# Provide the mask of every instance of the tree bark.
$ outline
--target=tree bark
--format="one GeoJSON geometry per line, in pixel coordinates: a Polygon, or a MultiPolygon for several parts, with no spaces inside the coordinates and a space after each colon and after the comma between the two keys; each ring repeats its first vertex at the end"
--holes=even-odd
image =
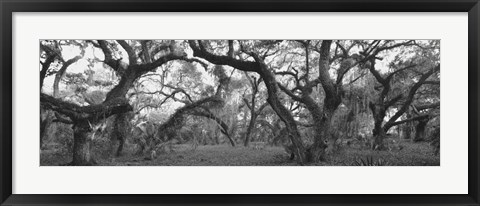
{"type": "Polygon", "coordinates": [[[115,155],[117,157],[121,156],[121,154],[123,150],[124,145],[128,130],[128,119],[126,114],[124,113],[120,113],[115,116],[113,132],[113,134],[117,141],[119,142],[115,155]]]}
{"type": "Polygon", "coordinates": [[[42,68],[40,72],[40,93],[42,90],[45,77],[46,79],[47,72],[50,67],[51,63],[53,63],[55,59],[55,56],[53,55],[49,55],[45,61],[45,62],[42,63],[42,68]]]}
{"type": "Polygon", "coordinates": [[[378,101],[380,101],[380,103],[375,103],[371,102],[370,101],[369,106],[372,112],[374,120],[374,127],[372,132],[373,136],[373,141],[371,145],[371,148],[375,150],[380,150],[384,148],[383,140],[385,137],[385,131],[382,124],[383,124],[383,120],[386,114],[386,110],[383,103],[382,97],[380,97],[378,101]]]}
{"type": "Polygon", "coordinates": [[[416,142],[424,141],[425,139],[426,131],[426,126],[428,122],[428,119],[421,119],[423,120],[419,120],[415,128],[415,135],[413,141],[416,142]]]}
{"type": "Polygon", "coordinates": [[[77,56],[65,62],[64,63],[57,73],[54,80],[54,92],[53,96],[57,98],[58,98],[59,94],[59,85],[60,81],[66,72],[66,71],[68,67],[82,58],[82,56],[77,56]]]}
{"type": "Polygon", "coordinates": [[[244,146],[247,147],[249,146],[250,138],[251,133],[255,124],[256,116],[255,114],[251,114],[251,116],[248,127],[247,126],[247,130],[245,136],[244,146]]]}
{"type": "Polygon", "coordinates": [[[251,102],[250,104],[246,98],[242,99],[244,100],[246,106],[250,109],[250,120],[245,136],[244,146],[247,147],[249,146],[250,138],[252,132],[255,126],[256,120],[257,118],[260,114],[267,104],[268,103],[266,103],[262,105],[256,111],[256,100],[257,100],[256,96],[258,92],[258,86],[260,83],[262,79],[260,78],[257,80],[254,76],[253,80],[245,71],[245,75],[249,82],[252,88],[251,87],[252,93],[251,102]]]}
{"type": "MultiPolygon", "coordinates": [[[[337,145],[335,144],[337,139],[337,136],[332,134],[332,118],[334,113],[336,109],[329,108],[323,108],[327,110],[323,112],[323,116],[321,120],[319,125],[320,135],[323,138],[316,138],[313,145],[312,146],[312,151],[325,152],[330,153],[336,150],[337,149],[337,145]]],[[[311,156],[313,157],[312,161],[318,162],[319,161],[323,161],[325,157],[316,155],[317,156],[311,156]]]]}
{"type": "Polygon", "coordinates": [[[231,141],[235,144],[237,140],[236,136],[237,132],[237,124],[238,124],[236,116],[231,115],[233,116],[230,119],[230,124],[228,133],[229,133],[232,139],[231,141]]]}
{"type": "Polygon", "coordinates": [[[42,120],[40,117],[40,148],[42,148],[44,140],[45,137],[47,133],[49,128],[52,121],[52,119],[48,113],[47,111],[46,118],[42,120]]]}
{"type": "Polygon", "coordinates": [[[278,86],[273,73],[268,69],[266,64],[257,57],[259,56],[254,56],[256,60],[260,65],[260,69],[259,73],[262,77],[267,88],[268,96],[267,101],[280,118],[284,122],[291,141],[293,145],[293,152],[297,158],[297,162],[303,166],[308,161],[306,157],[306,149],[301,138],[300,132],[299,132],[295,121],[292,115],[289,110],[285,107],[278,97],[278,86]]]}
{"type": "Polygon", "coordinates": [[[411,122],[406,123],[403,127],[403,134],[404,132],[403,138],[406,139],[410,139],[411,137],[411,122]]]}
{"type": "MultiPolygon", "coordinates": [[[[310,147],[311,161],[317,162],[324,159],[325,148],[330,151],[334,151],[336,138],[331,133],[331,121],[334,114],[341,102],[341,81],[336,83],[330,78],[329,69],[330,49],[332,42],[331,40],[323,40],[320,48],[319,71],[319,80],[325,93],[325,96],[323,104],[323,113],[319,106],[308,96],[308,98],[304,95],[303,99],[307,100],[309,106],[306,105],[312,115],[315,124],[314,129],[317,135],[312,146],[310,147]],[[314,103],[316,107],[312,107],[314,103]],[[328,144],[324,143],[328,140],[328,144]]],[[[344,77],[340,74],[337,78],[341,80],[344,77]]],[[[348,68],[344,68],[346,71],[348,68]]]]}
{"type": "Polygon", "coordinates": [[[314,123],[313,126],[315,138],[314,136],[314,142],[309,148],[307,152],[307,160],[310,162],[316,162],[324,160],[325,150],[328,146],[324,143],[329,133],[329,128],[330,118],[328,118],[328,115],[324,117],[323,113],[320,107],[310,96],[304,95],[302,99],[307,109],[311,115],[314,123]]]}
{"type": "MultiPolygon", "coordinates": [[[[404,134],[403,137],[403,139],[409,139],[411,138],[412,122],[407,122],[407,123],[403,125],[402,129],[404,134]]],[[[410,111],[407,111],[406,114],[407,119],[411,118],[412,116],[410,111]]]]}
{"type": "Polygon", "coordinates": [[[312,81],[308,81],[308,43],[304,43],[306,54],[306,64],[305,85],[300,85],[299,82],[298,77],[293,74],[297,80],[297,86],[301,91],[301,96],[297,96],[291,91],[284,87],[279,85],[282,90],[293,99],[304,104],[311,115],[314,123],[313,125],[315,134],[314,139],[314,143],[307,148],[307,161],[312,162],[316,162],[324,160],[326,149],[333,152],[336,148],[335,142],[336,138],[331,134],[331,123],[333,115],[341,102],[341,94],[343,73],[349,70],[350,68],[346,66],[342,66],[341,71],[337,76],[337,82],[334,82],[331,78],[329,72],[330,66],[330,49],[332,41],[330,40],[323,40],[319,52],[320,53],[319,64],[319,78],[312,81]],[[320,82],[325,93],[323,108],[310,96],[312,92],[312,88],[320,82]]]}
{"type": "Polygon", "coordinates": [[[382,150],[385,148],[383,140],[386,138],[386,133],[382,126],[374,129],[373,132],[374,139],[372,145],[372,150],[382,150]]]}
{"type": "Polygon", "coordinates": [[[49,114],[47,112],[46,116],[47,115],[45,119],[40,118],[40,148],[42,148],[45,136],[46,136],[48,129],[52,121],[52,120],[49,114]]]}
{"type": "Polygon", "coordinates": [[[89,125],[87,121],[80,121],[75,123],[73,127],[74,133],[73,157],[71,165],[78,166],[91,166],[96,164],[96,161],[94,159],[92,149],[93,147],[91,139],[88,135],[90,131],[89,125]]]}
{"type": "Polygon", "coordinates": [[[221,144],[221,142],[219,133],[219,129],[217,127],[215,130],[215,134],[216,140],[215,138],[216,144],[217,145],[221,144]]]}

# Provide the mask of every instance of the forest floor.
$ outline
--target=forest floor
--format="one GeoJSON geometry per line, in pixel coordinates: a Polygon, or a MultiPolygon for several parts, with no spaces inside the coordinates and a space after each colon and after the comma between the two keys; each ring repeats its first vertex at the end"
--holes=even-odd
{"type": "MultiPolygon", "coordinates": [[[[228,145],[199,145],[196,149],[189,145],[185,144],[183,145],[174,145],[172,150],[168,152],[157,154],[156,158],[152,160],[145,156],[131,155],[127,150],[123,156],[117,158],[113,158],[103,155],[97,155],[97,161],[99,165],[110,166],[297,166],[296,162],[289,160],[289,154],[286,153],[283,147],[273,147],[267,146],[263,148],[247,147],[240,146],[232,147],[228,145]]],[[[440,157],[433,155],[433,151],[431,147],[427,142],[413,143],[408,140],[401,140],[396,143],[402,149],[393,149],[382,151],[373,151],[367,148],[351,146],[344,146],[336,152],[332,154],[323,162],[312,164],[310,165],[329,166],[356,166],[362,163],[374,162],[384,166],[436,166],[440,165],[440,157]]],[[[71,160],[70,156],[59,151],[46,149],[41,151],[40,161],[42,166],[53,165],[61,165],[66,163],[71,160]]]]}

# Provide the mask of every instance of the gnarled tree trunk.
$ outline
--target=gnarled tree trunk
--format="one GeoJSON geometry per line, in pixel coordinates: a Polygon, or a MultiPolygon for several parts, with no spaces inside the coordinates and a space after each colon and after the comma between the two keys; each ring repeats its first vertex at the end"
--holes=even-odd
{"type": "Polygon", "coordinates": [[[117,157],[121,156],[128,131],[128,119],[126,114],[124,113],[120,113],[115,116],[113,132],[114,137],[118,142],[118,146],[115,155],[117,157]]]}
{"type": "MultiPolygon", "coordinates": [[[[325,98],[323,104],[323,114],[319,106],[318,106],[311,100],[307,103],[312,106],[307,106],[312,116],[316,126],[315,127],[316,137],[313,144],[310,148],[311,157],[311,161],[317,162],[323,159],[325,149],[331,151],[335,150],[335,137],[331,135],[331,123],[333,115],[341,102],[341,82],[337,83],[330,78],[329,69],[330,49],[332,42],[331,40],[323,40],[320,49],[319,70],[319,79],[325,94],[325,98]],[[327,146],[324,141],[329,141],[327,146]],[[312,108],[314,103],[316,106],[312,108]]],[[[312,99],[309,96],[306,100],[312,99]]]]}
{"type": "Polygon", "coordinates": [[[70,165],[79,166],[88,166],[95,165],[96,161],[94,160],[92,148],[93,148],[92,141],[88,134],[91,130],[87,121],[79,121],[74,124],[73,128],[74,134],[73,155],[73,159],[70,165]]]}
{"type": "Polygon", "coordinates": [[[428,119],[421,119],[423,120],[419,120],[415,128],[415,135],[413,141],[416,142],[424,141],[425,140],[426,132],[426,126],[428,122],[428,119]]]}
{"type": "Polygon", "coordinates": [[[376,150],[380,150],[384,148],[383,139],[385,138],[386,134],[382,124],[383,124],[383,120],[386,114],[386,111],[384,105],[383,107],[383,102],[379,103],[376,103],[370,102],[369,106],[372,112],[374,120],[374,127],[372,132],[373,136],[373,140],[371,146],[372,149],[376,150]]]}
{"type": "MultiPolygon", "coordinates": [[[[411,132],[413,127],[412,123],[414,122],[408,122],[404,124],[402,128],[404,134],[403,137],[405,139],[410,139],[411,137],[411,132]]],[[[412,117],[412,116],[409,111],[408,113],[407,111],[406,115],[407,119],[412,117]]]]}
{"type": "Polygon", "coordinates": [[[278,97],[278,86],[274,75],[261,60],[257,56],[256,60],[260,65],[260,71],[259,73],[262,77],[267,88],[268,96],[267,101],[280,118],[284,122],[293,146],[293,152],[297,158],[297,162],[302,165],[307,162],[306,153],[306,149],[301,139],[300,133],[298,130],[297,125],[292,115],[289,110],[285,107],[278,97]]]}
{"type": "Polygon", "coordinates": [[[247,147],[249,146],[251,133],[255,124],[255,120],[256,120],[255,114],[250,114],[252,115],[249,122],[245,136],[244,146],[247,147]]]}
{"type": "Polygon", "coordinates": [[[304,96],[304,102],[312,117],[314,124],[313,123],[314,135],[315,135],[314,139],[314,143],[308,148],[307,153],[307,160],[310,162],[317,162],[323,160],[325,155],[325,150],[327,147],[324,137],[329,133],[327,131],[330,119],[323,118],[323,113],[320,107],[313,99],[308,96],[304,96]]]}
{"type": "Polygon", "coordinates": [[[74,133],[73,159],[70,165],[94,165],[95,163],[91,150],[92,148],[91,137],[88,136],[91,131],[91,124],[94,124],[104,118],[112,115],[129,111],[133,109],[126,99],[119,98],[108,101],[98,105],[80,106],[57,99],[45,94],[41,94],[41,104],[44,108],[54,110],[67,116],[72,120],[74,133]]]}
{"type": "Polygon", "coordinates": [[[41,108],[40,119],[40,148],[44,147],[43,146],[44,139],[47,134],[52,121],[52,118],[49,112],[50,111],[45,110],[41,108]],[[42,118],[43,114],[46,117],[42,118]]]}
{"type": "Polygon", "coordinates": [[[376,128],[373,130],[373,134],[374,138],[372,144],[372,149],[375,150],[381,150],[385,148],[383,141],[386,137],[386,133],[382,126],[381,128],[376,128]]]}

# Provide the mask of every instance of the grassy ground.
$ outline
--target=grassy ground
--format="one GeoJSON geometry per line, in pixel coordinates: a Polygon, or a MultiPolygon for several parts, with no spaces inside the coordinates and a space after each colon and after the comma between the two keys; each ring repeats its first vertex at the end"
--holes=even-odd
{"type": "Polygon", "coordinates": [[[285,163],[287,155],[282,147],[266,147],[265,149],[257,150],[240,146],[234,148],[228,145],[214,145],[198,146],[195,150],[189,145],[178,145],[174,152],[158,154],[156,159],[152,160],[144,160],[144,157],[137,157],[132,160],[127,157],[118,158],[113,162],[107,165],[145,165],[190,166],[243,166],[266,165],[277,165],[285,163]]]}
{"type": "Polygon", "coordinates": [[[410,141],[404,140],[395,145],[401,147],[401,150],[397,147],[381,151],[374,151],[364,148],[358,148],[344,147],[337,153],[330,156],[326,163],[328,165],[348,166],[353,165],[355,166],[357,162],[367,162],[369,158],[375,162],[382,161],[384,166],[438,166],[440,165],[440,156],[435,156],[431,146],[427,142],[415,143],[410,141]]]}
{"type": "MultiPolygon", "coordinates": [[[[105,151],[96,154],[96,159],[99,165],[114,166],[142,166],[146,165],[153,166],[297,166],[295,162],[288,159],[289,155],[285,151],[283,147],[271,147],[267,146],[260,149],[252,147],[247,148],[242,146],[232,147],[228,145],[213,145],[199,146],[195,149],[190,145],[174,145],[173,151],[157,154],[157,158],[153,160],[146,160],[145,156],[129,155],[135,153],[127,149],[122,157],[114,158],[105,155],[105,151]]],[[[407,166],[411,165],[424,166],[440,165],[440,160],[439,156],[434,156],[432,149],[426,142],[415,143],[405,140],[396,143],[394,149],[383,151],[373,151],[367,148],[353,145],[349,146],[345,145],[338,151],[329,155],[328,159],[323,162],[313,164],[311,165],[332,166],[356,166],[358,163],[372,161],[377,162],[381,161],[381,165],[394,166],[407,166]]],[[[72,156],[63,150],[56,148],[43,150],[42,149],[40,162],[42,166],[51,165],[61,165],[70,161],[72,156]]]]}

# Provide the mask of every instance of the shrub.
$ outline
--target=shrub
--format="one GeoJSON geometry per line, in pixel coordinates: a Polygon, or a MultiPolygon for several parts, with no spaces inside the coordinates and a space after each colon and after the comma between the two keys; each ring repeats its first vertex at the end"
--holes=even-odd
{"type": "Polygon", "coordinates": [[[434,149],[434,153],[435,155],[439,155],[440,151],[440,127],[436,127],[432,133],[430,137],[430,144],[433,148],[434,149]]]}
{"type": "Polygon", "coordinates": [[[381,158],[374,161],[373,158],[374,157],[366,157],[365,159],[359,158],[358,158],[351,164],[354,166],[387,166],[391,164],[387,161],[382,159],[381,158]]]}

